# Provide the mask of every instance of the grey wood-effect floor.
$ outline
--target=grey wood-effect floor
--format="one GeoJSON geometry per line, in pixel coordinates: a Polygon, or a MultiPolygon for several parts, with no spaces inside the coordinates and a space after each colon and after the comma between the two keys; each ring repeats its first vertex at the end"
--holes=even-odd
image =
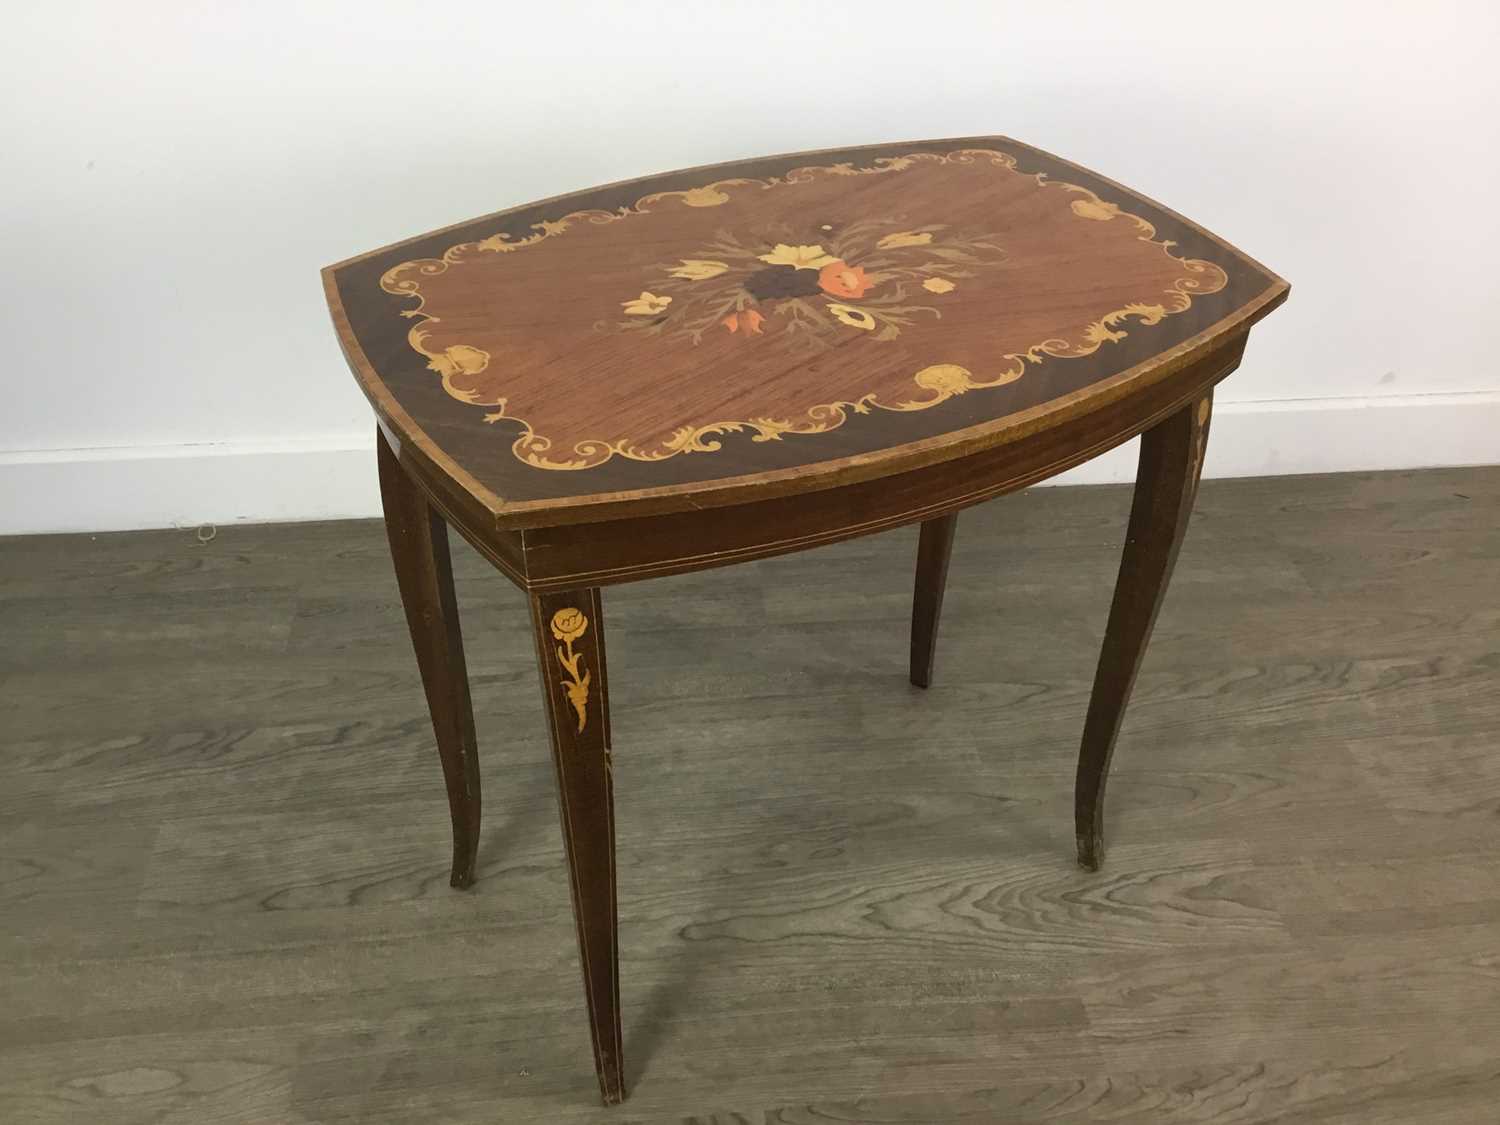
{"type": "Polygon", "coordinates": [[[1106,869],[1091,875],[1074,867],[1071,794],[1076,748],[1128,507],[1128,488],[1043,489],[997,501],[961,517],[933,689],[909,688],[905,669],[914,529],[769,562],[607,590],[618,813],[624,1019],[631,1100],[608,1112],[597,1103],[525,600],[459,541],[454,548],[482,754],[486,806],[479,879],[470,893],[448,889],[448,814],[419,684],[378,522],[227,527],[205,546],[189,531],[0,540],[0,1123],[665,1122],[805,1125],[853,1122],[1492,1123],[1500,1116],[1500,468],[1206,483],[1115,759],[1106,869]]]}

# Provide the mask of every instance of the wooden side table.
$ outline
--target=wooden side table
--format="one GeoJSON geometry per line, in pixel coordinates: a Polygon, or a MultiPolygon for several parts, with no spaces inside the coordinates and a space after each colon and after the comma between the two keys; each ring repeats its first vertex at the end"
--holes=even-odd
{"type": "Polygon", "coordinates": [[[1127,540],[1083,735],[1075,795],[1078,862],[1093,870],[1103,859],[1102,805],[1112,746],[1187,523],[1202,466],[1214,386],[1238,366],[1250,327],[1287,297],[1288,284],[1229,245],[1148,199],[1075,165],[1005,138],[987,136],[794,154],[668,173],[529,204],[361,255],[322,273],[341,347],[379,419],[378,466],[391,549],[446,779],[454,835],[453,886],[473,882],[480,814],[480,771],[446,536],[451,525],[528,595],[551,738],[596,1068],[606,1104],[625,1097],[619,1004],[611,752],[602,586],[763,558],[920,521],[910,680],[929,684],[949,554],[959,509],[1043,479],[1143,434],[1127,540]]]}

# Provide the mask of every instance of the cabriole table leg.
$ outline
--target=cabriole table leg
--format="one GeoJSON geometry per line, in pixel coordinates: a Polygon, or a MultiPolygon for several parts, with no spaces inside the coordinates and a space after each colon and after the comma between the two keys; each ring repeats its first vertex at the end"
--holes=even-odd
{"type": "Polygon", "coordinates": [[[1075,790],[1075,821],[1079,864],[1086,869],[1097,870],[1103,859],[1103,804],[1109,765],[1128,700],[1181,545],[1198,486],[1209,427],[1212,397],[1210,390],[1142,434],[1136,485],[1120,570],[1084,727],[1075,790]]]}
{"type": "Polygon", "coordinates": [[[913,685],[924,688],[930,687],[935,661],[935,650],[938,627],[958,514],[956,512],[922,522],[920,528],[913,606],[910,657],[910,680],[913,685]]]}
{"type": "Polygon", "coordinates": [[[474,881],[481,811],[481,792],[474,721],[452,575],[446,522],[401,466],[382,432],[376,431],[377,460],[387,534],[400,592],[430,711],[447,790],[453,834],[453,857],[450,880],[453,887],[466,888],[474,881]]]}

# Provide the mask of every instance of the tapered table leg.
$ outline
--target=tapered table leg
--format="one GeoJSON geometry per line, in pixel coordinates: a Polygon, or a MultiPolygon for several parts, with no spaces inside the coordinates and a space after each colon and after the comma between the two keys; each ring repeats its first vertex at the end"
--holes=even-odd
{"type": "Polygon", "coordinates": [[[956,512],[921,523],[920,529],[913,605],[910,658],[910,682],[925,689],[930,685],[934,668],[936,639],[952,547],[958,516],[956,512]]]}
{"type": "Polygon", "coordinates": [[[618,984],[618,950],[612,777],[601,599],[597,588],[531,595],[531,608],[546,709],[548,715],[579,950],[597,1073],[605,1104],[619,1103],[625,1097],[618,984]]]}
{"type": "Polygon", "coordinates": [[[399,463],[382,433],[377,430],[376,446],[385,523],[400,592],[429,707],[447,790],[454,844],[450,883],[455,887],[466,888],[474,881],[481,811],[481,793],[474,720],[453,583],[446,523],[399,463]]]}
{"type": "Polygon", "coordinates": [[[1181,545],[1197,489],[1209,427],[1212,396],[1210,391],[1142,434],[1136,486],[1121,565],[1084,728],[1075,788],[1075,820],[1079,865],[1096,871],[1103,860],[1103,801],[1110,762],[1128,700],[1181,545]]]}

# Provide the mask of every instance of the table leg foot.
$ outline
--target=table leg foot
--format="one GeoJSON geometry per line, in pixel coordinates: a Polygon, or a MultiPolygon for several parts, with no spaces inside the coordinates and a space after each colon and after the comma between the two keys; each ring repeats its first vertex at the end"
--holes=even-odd
{"type": "Polygon", "coordinates": [[[598,589],[531,595],[532,616],[546,710],[548,714],[577,937],[597,1073],[604,1104],[616,1104],[625,1098],[618,979],[618,939],[611,755],[601,605],[598,589]]]}
{"type": "Polygon", "coordinates": [[[910,656],[910,683],[924,689],[930,686],[934,668],[937,633],[958,514],[950,514],[922,522],[920,526],[912,620],[910,656]]]}
{"type": "Polygon", "coordinates": [[[1103,859],[1103,802],[1110,763],[1126,707],[1181,545],[1196,493],[1208,433],[1212,396],[1210,390],[1142,434],[1137,480],[1120,570],[1087,714],[1080,753],[1075,792],[1075,817],[1079,864],[1087,870],[1097,870],[1103,859]]]}
{"type": "Polygon", "coordinates": [[[1093,833],[1086,833],[1077,835],[1077,853],[1079,866],[1085,870],[1092,871],[1098,871],[1103,864],[1103,842],[1102,835],[1093,833]]]}
{"type": "Polygon", "coordinates": [[[480,777],[471,699],[453,582],[446,522],[401,466],[382,433],[376,430],[377,459],[387,534],[400,592],[430,711],[447,791],[454,842],[450,886],[463,889],[474,883],[481,811],[480,777]]]}

